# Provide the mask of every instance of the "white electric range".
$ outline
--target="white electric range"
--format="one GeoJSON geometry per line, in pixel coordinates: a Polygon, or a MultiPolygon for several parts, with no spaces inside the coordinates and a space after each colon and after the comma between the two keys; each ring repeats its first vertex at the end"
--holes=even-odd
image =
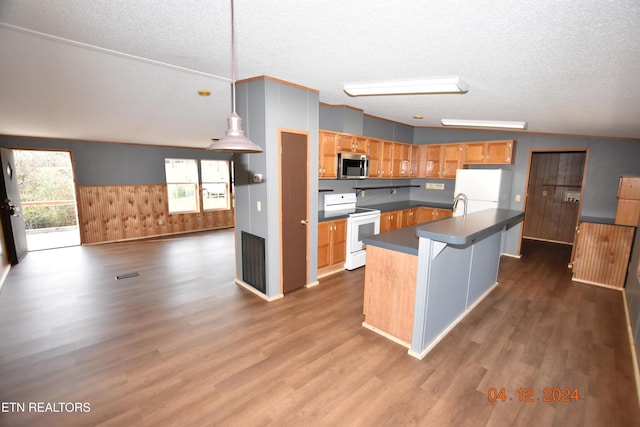
{"type": "Polygon", "coordinates": [[[356,206],[357,197],[355,193],[342,193],[340,194],[326,194],[324,197],[324,205],[325,217],[348,215],[347,220],[347,231],[346,254],[345,269],[352,270],[365,265],[366,261],[366,252],[365,245],[362,240],[380,232],[380,211],[375,209],[363,208],[356,206]]]}

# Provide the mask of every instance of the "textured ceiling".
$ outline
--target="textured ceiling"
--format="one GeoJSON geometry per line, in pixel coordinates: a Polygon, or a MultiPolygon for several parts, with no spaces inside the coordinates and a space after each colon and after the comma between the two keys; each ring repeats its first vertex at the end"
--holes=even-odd
{"type": "MultiPolygon", "coordinates": [[[[440,118],[528,121],[530,132],[640,138],[640,2],[636,0],[555,0],[350,1],[235,0],[238,79],[267,75],[319,90],[321,102],[350,105],[370,114],[417,126],[439,126],[440,118]],[[425,78],[460,75],[471,87],[465,95],[425,95],[349,98],[341,89],[345,83],[425,78]],[[423,115],[423,120],[412,119],[412,115],[423,115]]],[[[211,138],[223,135],[230,108],[230,5],[228,0],[0,0],[0,134],[8,134],[196,147],[207,147],[211,138]],[[205,99],[195,93],[203,87],[214,93],[205,99]]]]}

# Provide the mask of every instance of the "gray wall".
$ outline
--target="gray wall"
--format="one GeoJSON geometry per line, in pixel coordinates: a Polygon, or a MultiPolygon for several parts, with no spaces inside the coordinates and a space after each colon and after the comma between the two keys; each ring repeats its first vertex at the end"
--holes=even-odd
{"type": "Polygon", "coordinates": [[[237,278],[242,279],[241,232],[246,231],[266,239],[267,297],[277,297],[280,293],[280,220],[278,135],[280,129],[303,131],[309,131],[309,151],[310,163],[309,182],[310,216],[309,245],[310,249],[309,272],[309,283],[317,281],[317,203],[318,181],[317,176],[318,164],[319,98],[318,93],[265,78],[240,83],[237,86],[238,100],[237,98],[238,113],[243,119],[244,129],[250,139],[264,149],[263,153],[238,155],[236,161],[236,258],[237,278]],[[255,172],[263,175],[263,183],[255,184],[249,180],[255,172]],[[262,206],[261,212],[256,211],[258,200],[262,206]]]}
{"type": "Polygon", "coordinates": [[[363,114],[362,110],[355,109],[344,105],[336,105],[320,104],[319,109],[319,121],[321,129],[330,130],[358,135],[363,135],[363,114]]]}
{"type": "Polygon", "coordinates": [[[169,147],[114,143],[104,143],[41,138],[29,138],[6,136],[0,136],[0,146],[9,148],[71,151],[77,185],[82,186],[109,185],[149,185],[166,183],[164,162],[165,158],[214,159],[229,160],[231,155],[224,153],[215,153],[201,149],[169,147]]]}
{"type": "Polygon", "coordinates": [[[322,129],[353,134],[401,142],[412,143],[414,138],[414,132],[413,127],[403,124],[364,114],[361,110],[342,105],[335,105],[320,104],[319,117],[319,128],[322,129]]]}

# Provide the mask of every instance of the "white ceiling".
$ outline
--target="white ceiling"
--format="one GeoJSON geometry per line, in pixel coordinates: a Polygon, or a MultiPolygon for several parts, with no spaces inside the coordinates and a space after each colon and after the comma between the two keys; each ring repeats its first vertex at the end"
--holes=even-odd
{"type": "MultiPolygon", "coordinates": [[[[640,0],[422,0],[416,1],[328,0],[302,2],[298,0],[235,0],[237,79],[266,75],[319,90],[320,102],[357,107],[369,114],[412,125],[440,127],[440,118],[528,121],[527,131],[640,139],[640,0]],[[465,95],[423,95],[350,98],[341,88],[346,83],[427,78],[458,75],[471,86],[465,95]],[[412,115],[423,115],[423,120],[412,119],[412,115]]],[[[0,134],[37,136],[194,147],[208,147],[211,138],[223,136],[230,109],[230,0],[0,0],[0,134]],[[208,98],[199,97],[196,90],[206,88],[214,93],[208,98]]]]}

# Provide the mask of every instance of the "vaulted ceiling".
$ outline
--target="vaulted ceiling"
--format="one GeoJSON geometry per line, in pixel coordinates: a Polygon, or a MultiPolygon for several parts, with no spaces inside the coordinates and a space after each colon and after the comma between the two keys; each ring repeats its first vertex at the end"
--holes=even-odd
{"type": "MultiPolygon", "coordinates": [[[[235,0],[237,79],[266,75],[318,90],[321,103],[353,106],[369,114],[412,125],[440,127],[441,118],[528,121],[528,132],[569,134],[640,139],[640,2],[636,0],[598,0],[562,1],[552,0],[350,1],[235,0]],[[342,89],[345,83],[416,79],[458,75],[469,84],[469,93],[456,95],[417,95],[351,98],[342,89]]],[[[211,138],[223,136],[231,106],[230,0],[1,0],[0,9],[0,134],[22,135],[194,147],[208,147],[211,138]],[[209,97],[197,96],[198,89],[212,90],[209,97]]]]}

